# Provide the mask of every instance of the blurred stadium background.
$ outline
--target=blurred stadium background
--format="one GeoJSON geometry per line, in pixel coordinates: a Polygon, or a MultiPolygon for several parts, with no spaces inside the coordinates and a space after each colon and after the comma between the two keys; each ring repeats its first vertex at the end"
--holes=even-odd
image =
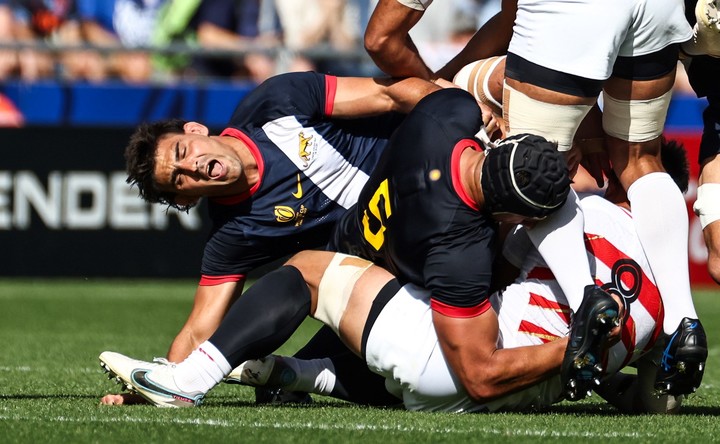
{"type": "MultiPolygon", "coordinates": [[[[204,240],[208,228],[202,205],[185,215],[143,203],[125,183],[123,149],[132,130],[138,123],[174,117],[200,121],[220,131],[236,105],[262,79],[252,75],[221,76],[189,70],[173,76],[152,75],[140,81],[110,75],[103,80],[71,79],[57,68],[52,75],[29,80],[19,73],[0,79],[0,139],[4,153],[0,162],[0,240],[4,253],[0,257],[0,277],[62,276],[77,277],[196,277],[204,240]]],[[[336,0],[355,24],[349,27],[351,44],[339,47],[329,38],[298,49],[281,39],[268,45],[257,39],[237,48],[213,48],[174,42],[159,45],[134,46],[133,50],[154,56],[179,56],[228,61],[259,52],[274,62],[272,74],[292,69],[290,61],[302,56],[315,69],[337,75],[369,75],[378,74],[362,48],[361,34],[374,1],[336,0]]],[[[692,185],[686,196],[691,220],[689,250],[692,284],[699,286],[712,284],[705,268],[706,253],[699,222],[690,209],[695,197],[697,170],[697,150],[701,135],[704,100],[697,99],[684,83],[681,71],[667,121],[666,136],[685,143],[692,167],[692,185]]],[[[453,0],[448,8],[432,8],[413,34],[423,55],[430,65],[438,68],[458,50],[470,33],[498,6],[495,0],[453,0]]],[[[0,50],[58,55],[79,47],[44,38],[27,41],[0,39],[0,50]]],[[[98,48],[85,42],[81,48],[95,51],[106,58],[128,49],[123,45],[98,48]]],[[[254,2],[259,5],[278,4],[282,2],[254,2]]]]}

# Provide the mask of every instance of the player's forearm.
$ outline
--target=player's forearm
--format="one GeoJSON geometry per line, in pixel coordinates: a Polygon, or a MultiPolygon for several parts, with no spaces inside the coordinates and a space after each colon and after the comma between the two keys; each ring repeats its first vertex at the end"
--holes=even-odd
{"type": "Polygon", "coordinates": [[[173,362],[179,362],[186,358],[191,352],[211,336],[217,329],[232,303],[239,297],[243,288],[244,278],[239,281],[231,281],[216,285],[198,285],[195,295],[193,306],[186,322],[174,340],[168,352],[167,358],[173,362]]]}
{"type": "Polygon", "coordinates": [[[409,113],[416,104],[426,96],[431,93],[441,89],[441,87],[427,80],[415,77],[416,78],[409,78],[398,81],[387,88],[386,93],[392,104],[392,111],[404,113],[409,113]]]}
{"type": "Polygon", "coordinates": [[[567,339],[561,339],[541,345],[497,350],[488,361],[475,364],[472,369],[465,373],[463,384],[472,398],[479,402],[487,402],[509,394],[517,392],[537,384],[559,374],[562,360],[567,343],[567,339]]]}
{"type": "Polygon", "coordinates": [[[461,68],[470,63],[493,56],[505,54],[512,35],[512,28],[515,14],[514,11],[501,11],[492,18],[481,27],[461,51],[436,73],[437,77],[452,81],[453,78],[461,68]]]}
{"type": "Polygon", "coordinates": [[[166,358],[171,362],[179,363],[189,356],[192,351],[199,346],[201,342],[197,342],[193,340],[193,335],[184,328],[183,328],[173,341],[167,353],[166,358]]]}
{"type": "Polygon", "coordinates": [[[381,52],[370,53],[372,59],[381,70],[392,77],[417,77],[428,80],[435,77],[431,69],[425,64],[411,39],[408,37],[403,43],[397,42],[381,52]]]}
{"type": "Polygon", "coordinates": [[[354,118],[381,114],[393,111],[407,113],[427,94],[440,89],[440,87],[426,80],[415,78],[400,79],[380,78],[363,78],[337,77],[337,86],[332,116],[339,118],[354,118]]]}
{"type": "Polygon", "coordinates": [[[444,356],[471,398],[481,404],[528,387],[559,373],[568,338],[559,339],[539,346],[498,349],[497,343],[499,332],[497,316],[491,308],[481,314],[473,317],[455,317],[445,315],[437,311],[433,311],[433,321],[444,356]]]}

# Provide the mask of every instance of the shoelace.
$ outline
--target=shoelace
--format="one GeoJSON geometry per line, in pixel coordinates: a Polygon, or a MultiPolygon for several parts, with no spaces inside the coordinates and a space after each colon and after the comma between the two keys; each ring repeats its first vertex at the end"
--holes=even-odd
{"type": "Polygon", "coordinates": [[[169,361],[167,358],[163,357],[154,357],[153,360],[153,362],[164,365],[167,365],[173,367],[177,364],[176,363],[169,361]]]}

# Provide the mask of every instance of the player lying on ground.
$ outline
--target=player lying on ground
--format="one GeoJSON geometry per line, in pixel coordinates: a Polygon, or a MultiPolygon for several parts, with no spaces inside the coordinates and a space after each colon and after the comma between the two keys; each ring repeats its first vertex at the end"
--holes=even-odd
{"type": "MultiPolygon", "coordinates": [[[[462,411],[490,411],[523,409],[546,406],[561,400],[562,384],[557,376],[525,390],[485,403],[473,402],[450,369],[441,352],[432,322],[429,292],[411,284],[402,286],[385,270],[359,258],[330,252],[306,251],[295,256],[284,266],[258,281],[247,293],[267,294],[285,289],[308,294],[311,312],[327,311],[326,322],[353,352],[363,357],[371,369],[386,378],[385,387],[411,410],[462,411]]],[[[663,396],[657,399],[651,392],[657,368],[652,361],[662,349],[654,346],[661,329],[663,307],[638,238],[621,189],[610,187],[608,198],[621,201],[618,206],[598,196],[587,196],[580,202],[586,214],[586,242],[589,259],[598,284],[608,291],[622,295],[627,309],[621,342],[610,348],[607,358],[607,377],[598,391],[619,408],[628,412],[677,412],[682,397],[663,396]],[[632,363],[638,366],[638,376],[615,375],[621,368],[632,363]]],[[[531,346],[564,337],[569,331],[570,309],[558,285],[523,231],[519,229],[509,237],[505,247],[506,257],[513,263],[522,264],[520,278],[504,290],[493,295],[491,301],[500,325],[501,347],[531,346]]],[[[102,365],[127,386],[158,406],[193,406],[199,404],[206,393],[231,370],[234,357],[243,351],[214,346],[217,334],[179,365],[170,365],[141,362],[110,351],[100,355],[102,365]]],[[[271,358],[247,362],[238,370],[240,381],[253,385],[284,380],[287,388],[332,395],[343,391],[342,385],[353,382],[329,374],[327,369],[316,372],[319,367],[288,358],[271,358]]],[[[240,336],[252,326],[235,322],[228,333],[240,336]]],[[[232,312],[223,324],[231,324],[232,312]]],[[[231,342],[227,336],[221,343],[231,342]]]]}

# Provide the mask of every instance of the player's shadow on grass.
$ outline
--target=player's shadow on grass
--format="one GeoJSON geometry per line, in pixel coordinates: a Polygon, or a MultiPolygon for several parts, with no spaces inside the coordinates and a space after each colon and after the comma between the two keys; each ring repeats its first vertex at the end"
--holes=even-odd
{"type": "MultiPolygon", "coordinates": [[[[539,414],[556,414],[579,415],[613,416],[626,415],[613,407],[606,404],[560,404],[538,411],[533,411],[530,413],[539,414]]],[[[683,406],[677,415],[700,416],[709,415],[716,416],[720,415],[720,406],[709,406],[683,406]]]]}
{"type": "Polygon", "coordinates": [[[391,409],[393,410],[400,409],[400,406],[396,407],[375,407],[360,405],[339,400],[328,399],[314,400],[309,403],[289,403],[267,404],[257,404],[252,401],[246,401],[235,399],[229,396],[224,396],[220,398],[215,398],[210,401],[206,399],[205,406],[220,407],[265,407],[287,409],[313,409],[326,408],[349,409],[367,408],[368,409],[391,409]]]}

